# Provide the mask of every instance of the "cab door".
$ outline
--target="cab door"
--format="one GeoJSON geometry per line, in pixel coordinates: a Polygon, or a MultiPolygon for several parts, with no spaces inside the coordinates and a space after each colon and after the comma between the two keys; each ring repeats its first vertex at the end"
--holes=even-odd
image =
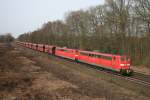
{"type": "Polygon", "coordinates": [[[117,65],[116,67],[117,59],[114,55],[112,58],[112,68],[115,68],[116,69],[117,65]]]}

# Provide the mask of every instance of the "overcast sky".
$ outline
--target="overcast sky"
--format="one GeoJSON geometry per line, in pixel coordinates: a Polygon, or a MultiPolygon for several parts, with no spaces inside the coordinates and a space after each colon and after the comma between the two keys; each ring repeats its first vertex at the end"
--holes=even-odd
{"type": "Polygon", "coordinates": [[[86,9],[92,6],[93,6],[105,3],[104,2],[104,0],[0,0],[0,34],[9,33],[13,33],[13,36],[17,37],[20,34],[31,31],[36,30],[36,29],[41,27],[45,22],[52,21],[59,19],[63,20],[65,13],[72,11],[75,11],[81,9],[86,9]]]}

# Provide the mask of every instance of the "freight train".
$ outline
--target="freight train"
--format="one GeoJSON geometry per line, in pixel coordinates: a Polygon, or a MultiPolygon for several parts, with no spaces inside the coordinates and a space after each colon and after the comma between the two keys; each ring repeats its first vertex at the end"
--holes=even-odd
{"type": "Polygon", "coordinates": [[[106,69],[107,69],[118,72],[123,75],[127,75],[129,76],[133,74],[133,71],[130,67],[130,63],[131,61],[129,57],[120,55],[109,54],[97,52],[87,51],[80,50],[74,49],[63,48],[61,47],[49,45],[43,44],[38,44],[25,42],[21,42],[17,41],[17,45],[18,44],[31,49],[42,52],[45,52],[49,54],[54,55],[65,58],[74,60],[74,61],[86,63],[92,65],[106,69]]]}

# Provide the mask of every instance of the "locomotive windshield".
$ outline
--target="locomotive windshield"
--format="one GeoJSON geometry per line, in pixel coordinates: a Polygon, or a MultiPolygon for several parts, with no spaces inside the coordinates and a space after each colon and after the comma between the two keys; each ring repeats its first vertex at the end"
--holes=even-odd
{"type": "Polygon", "coordinates": [[[121,61],[124,61],[125,59],[125,57],[121,57],[121,61]]]}
{"type": "Polygon", "coordinates": [[[123,56],[121,57],[121,61],[129,61],[131,59],[129,57],[123,56]]]}

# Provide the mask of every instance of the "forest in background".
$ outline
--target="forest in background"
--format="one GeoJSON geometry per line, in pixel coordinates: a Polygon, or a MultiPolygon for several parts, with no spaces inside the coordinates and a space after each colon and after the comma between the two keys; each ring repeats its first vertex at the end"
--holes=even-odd
{"type": "Polygon", "coordinates": [[[92,51],[97,51],[107,53],[118,54],[123,55],[127,55],[131,57],[133,66],[134,65],[141,65],[149,67],[150,61],[150,5],[150,0],[105,0],[105,4],[94,7],[92,7],[86,10],[82,10],[74,11],[70,12],[65,15],[65,20],[61,20],[51,21],[47,23],[44,24],[41,28],[36,30],[32,32],[25,33],[19,36],[17,40],[21,41],[46,44],[55,45],[63,47],[73,48],[92,51]]]}
{"type": "Polygon", "coordinates": [[[6,35],[0,35],[0,43],[9,43],[13,41],[14,39],[14,37],[9,33],[4,34],[6,35]]]}

